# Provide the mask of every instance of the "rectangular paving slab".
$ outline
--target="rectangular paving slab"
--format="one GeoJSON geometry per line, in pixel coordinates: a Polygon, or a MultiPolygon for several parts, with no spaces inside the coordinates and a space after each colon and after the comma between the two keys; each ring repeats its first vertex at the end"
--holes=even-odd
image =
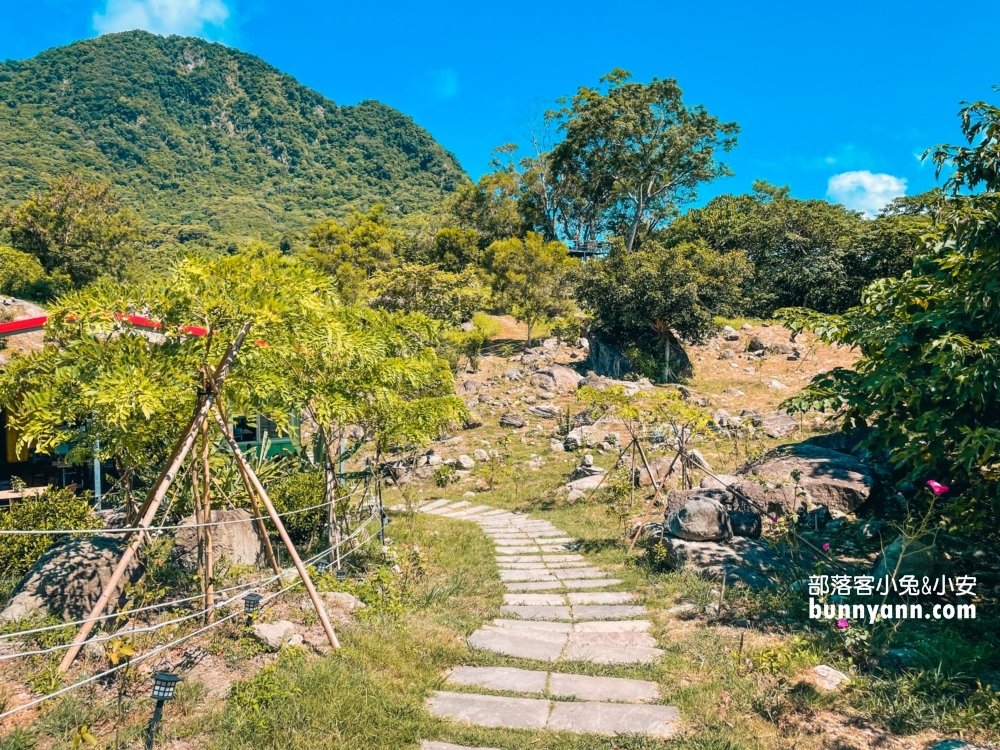
{"type": "Polygon", "coordinates": [[[549,677],[549,693],[555,696],[572,696],[578,699],[588,701],[607,701],[640,702],[652,701],[659,698],[659,689],[656,683],[647,681],[630,679],[588,676],[552,672],[549,677]]]}
{"type": "Polygon", "coordinates": [[[432,715],[444,718],[450,718],[486,727],[504,727],[524,729],[543,729],[547,722],[550,706],[547,700],[475,695],[438,691],[428,699],[428,709],[432,715]]]}
{"type": "Polygon", "coordinates": [[[571,593],[567,595],[570,604],[622,604],[634,601],[635,597],[631,594],[626,592],[590,592],[588,593],[571,593]]]}
{"type": "Polygon", "coordinates": [[[467,501],[461,501],[446,506],[442,506],[433,510],[427,511],[432,514],[439,515],[460,509],[472,505],[467,501]]]}
{"type": "Polygon", "coordinates": [[[577,619],[595,620],[604,619],[617,619],[641,616],[646,614],[646,608],[642,606],[614,605],[575,605],[572,609],[572,618],[577,619]]]}
{"type": "Polygon", "coordinates": [[[661,649],[647,647],[583,645],[573,644],[567,646],[562,653],[562,661],[581,661],[599,664],[627,664],[650,663],[658,661],[665,653],[661,649]]]}
{"type": "Polygon", "coordinates": [[[563,562],[582,561],[583,559],[582,555],[576,554],[556,555],[550,554],[542,555],[542,560],[549,563],[558,562],[563,562]]]}
{"type": "Polygon", "coordinates": [[[497,554],[508,555],[515,555],[536,553],[540,551],[537,546],[512,547],[508,546],[497,546],[495,549],[497,554]]]}
{"type": "Polygon", "coordinates": [[[555,606],[564,605],[567,603],[564,595],[560,594],[504,594],[504,603],[507,605],[522,606],[555,606]]]}
{"type": "Polygon", "coordinates": [[[560,562],[555,562],[549,561],[545,563],[547,567],[553,570],[566,570],[584,568],[590,567],[588,563],[582,560],[576,560],[578,561],[560,562]]]}
{"type": "Polygon", "coordinates": [[[585,567],[578,567],[580,568],[560,569],[554,570],[553,573],[556,577],[563,579],[590,579],[607,578],[609,574],[601,570],[585,567]]]}
{"type": "Polygon", "coordinates": [[[598,621],[577,623],[573,625],[573,631],[579,633],[584,633],[645,632],[651,629],[653,623],[643,620],[625,620],[623,621],[598,621]]]}
{"type": "MultiPolygon", "coordinates": [[[[566,620],[571,619],[570,607],[566,606],[504,606],[500,608],[503,614],[516,616],[528,620],[566,620]]],[[[592,617],[588,619],[602,619],[599,617],[592,617]]],[[[624,615],[610,615],[609,617],[620,616],[624,615]]]]}
{"type": "Polygon", "coordinates": [[[556,702],[547,723],[548,729],[584,733],[610,734],[627,733],[636,733],[668,738],[674,733],[679,717],[679,711],[673,706],[649,706],[591,702],[556,702]]]}
{"type": "Polygon", "coordinates": [[[535,562],[540,563],[544,562],[540,555],[497,555],[495,559],[498,564],[507,563],[526,563],[535,562]]]}
{"type": "Polygon", "coordinates": [[[504,628],[518,630],[536,630],[552,632],[567,633],[573,632],[575,626],[570,623],[502,619],[498,618],[493,620],[492,625],[498,628],[504,628]]]}
{"type": "Polygon", "coordinates": [[[544,563],[538,562],[518,563],[502,562],[497,564],[501,570],[548,570],[547,566],[544,563]]]}
{"type": "Polygon", "coordinates": [[[563,590],[563,584],[557,579],[553,578],[547,581],[519,582],[509,582],[505,584],[506,590],[510,592],[527,592],[536,591],[559,590],[563,590]]]}
{"type": "Polygon", "coordinates": [[[559,579],[549,571],[543,570],[500,570],[500,577],[501,581],[508,582],[523,581],[536,582],[540,581],[555,582],[558,584],[559,579]]]}
{"type": "Polygon", "coordinates": [[[568,589],[574,590],[603,588],[621,584],[623,582],[618,579],[563,579],[562,583],[568,589]]]}
{"type": "Polygon", "coordinates": [[[465,685],[472,685],[496,691],[508,691],[526,693],[545,693],[548,675],[545,671],[537,671],[503,667],[481,667],[463,666],[452,669],[447,676],[448,682],[465,685]]]}
{"type": "Polygon", "coordinates": [[[452,501],[445,499],[440,499],[436,500],[433,500],[425,504],[420,505],[418,509],[421,512],[426,512],[449,504],[452,501]]]}
{"type": "Polygon", "coordinates": [[[643,647],[653,648],[657,647],[657,642],[652,636],[645,632],[586,632],[576,631],[570,634],[569,643],[574,645],[587,646],[643,647]]]}

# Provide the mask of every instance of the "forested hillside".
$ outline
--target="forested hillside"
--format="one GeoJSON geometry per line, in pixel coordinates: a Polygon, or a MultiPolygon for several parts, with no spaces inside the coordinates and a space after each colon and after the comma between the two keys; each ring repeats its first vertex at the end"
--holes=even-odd
{"type": "Polygon", "coordinates": [[[109,180],[149,223],[175,235],[277,238],[286,233],[297,233],[325,217],[383,202],[395,213],[426,209],[458,186],[464,175],[457,161],[408,117],[374,100],[342,107],[253,56],[196,38],[162,37],[137,31],[104,36],[47,51],[30,60],[0,63],[0,205],[12,205],[52,178],[72,171],[109,180]]]}

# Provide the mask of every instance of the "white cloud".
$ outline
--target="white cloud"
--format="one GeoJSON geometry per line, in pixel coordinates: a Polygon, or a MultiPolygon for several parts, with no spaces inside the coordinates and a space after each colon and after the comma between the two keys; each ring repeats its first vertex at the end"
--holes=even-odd
{"type": "Polygon", "coordinates": [[[104,12],[95,13],[93,20],[95,30],[102,34],[137,29],[142,29],[158,34],[203,35],[211,28],[221,30],[231,14],[224,0],[108,0],[104,12]]]}
{"type": "Polygon", "coordinates": [[[874,174],[867,170],[845,172],[829,178],[827,196],[853,210],[862,211],[869,216],[875,216],[880,209],[897,197],[905,195],[908,180],[887,174],[874,174]]]}

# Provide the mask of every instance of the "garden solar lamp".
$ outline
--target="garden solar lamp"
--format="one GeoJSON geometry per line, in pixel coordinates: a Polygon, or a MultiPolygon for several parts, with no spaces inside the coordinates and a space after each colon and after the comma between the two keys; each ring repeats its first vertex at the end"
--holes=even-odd
{"type": "Polygon", "coordinates": [[[336,577],[339,583],[345,581],[347,577],[347,573],[346,569],[342,568],[338,568],[336,572],[336,577]]]}
{"type": "Polygon", "coordinates": [[[244,610],[250,620],[259,612],[260,606],[263,596],[256,592],[251,592],[243,597],[244,606],[244,610]]]}
{"type": "Polygon", "coordinates": [[[154,713],[148,728],[147,741],[146,746],[150,750],[153,746],[155,729],[162,717],[162,710],[165,701],[174,699],[174,695],[177,684],[181,679],[178,675],[167,672],[161,672],[154,675],[151,697],[156,701],[154,713]]]}

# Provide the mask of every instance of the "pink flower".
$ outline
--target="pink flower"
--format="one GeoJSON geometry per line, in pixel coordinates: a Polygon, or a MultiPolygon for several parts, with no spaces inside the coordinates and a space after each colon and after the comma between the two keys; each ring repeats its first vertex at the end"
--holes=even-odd
{"type": "Polygon", "coordinates": [[[830,547],[830,543],[826,542],[828,543],[824,543],[822,546],[823,551],[829,551],[830,547]]]}
{"type": "Polygon", "coordinates": [[[944,494],[949,491],[949,486],[941,484],[935,480],[928,480],[927,484],[934,493],[934,494],[939,496],[944,494]]]}
{"type": "Polygon", "coordinates": [[[777,523],[778,521],[778,516],[776,515],[772,515],[770,519],[772,523],[777,523]]]}
{"type": "Polygon", "coordinates": [[[837,627],[840,629],[846,629],[850,626],[848,620],[844,619],[839,619],[837,622],[837,627]]]}

